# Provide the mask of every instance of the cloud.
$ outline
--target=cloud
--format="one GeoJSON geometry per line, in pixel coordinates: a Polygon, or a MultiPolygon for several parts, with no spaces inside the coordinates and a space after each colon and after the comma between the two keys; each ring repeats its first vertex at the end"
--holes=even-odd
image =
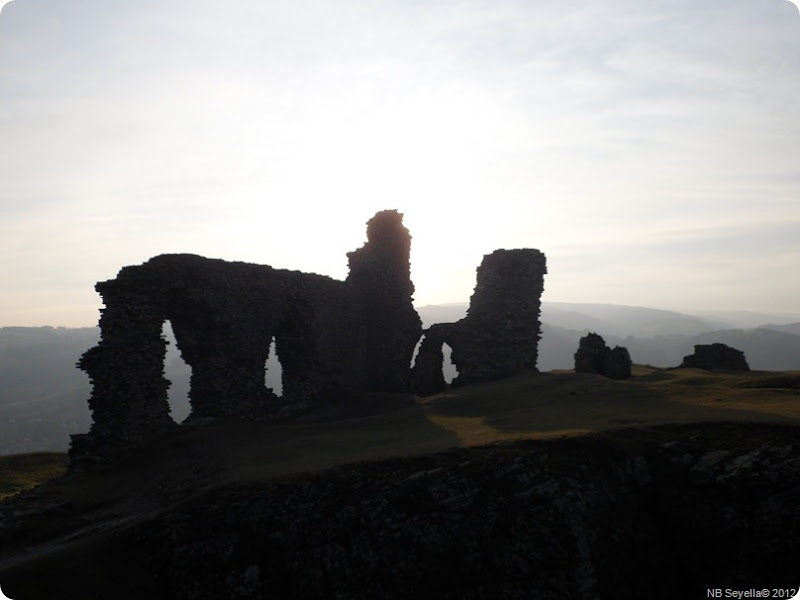
{"type": "MultiPolygon", "coordinates": [[[[344,276],[344,252],[360,244],[365,220],[381,207],[403,209],[414,238],[414,260],[420,276],[417,297],[426,302],[466,299],[481,255],[498,247],[537,247],[554,257],[559,269],[580,268],[580,259],[570,263],[561,249],[589,244],[601,265],[619,264],[617,295],[638,293],[635,256],[655,255],[665,231],[726,230],[767,222],[794,222],[800,179],[796,142],[800,137],[796,100],[800,93],[800,15],[784,1],[617,0],[600,4],[556,1],[322,2],[187,2],[183,0],[67,3],[42,0],[5,6],[0,19],[0,214],[9,236],[0,239],[0,252],[26,257],[31,269],[0,267],[2,281],[21,289],[79,261],[82,275],[72,284],[80,290],[119,268],[161,252],[186,251],[344,276]],[[606,240],[619,241],[629,254],[616,253],[606,240]]],[[[577,293],[582,287],[577,278],[551,269],[552,293],[577,293]]],[[[753,256],[769,266],[774,245],[760,233],[751,238],[753,256]]],[[[684,254],[686,277],[701,270],[684,254]]]]}

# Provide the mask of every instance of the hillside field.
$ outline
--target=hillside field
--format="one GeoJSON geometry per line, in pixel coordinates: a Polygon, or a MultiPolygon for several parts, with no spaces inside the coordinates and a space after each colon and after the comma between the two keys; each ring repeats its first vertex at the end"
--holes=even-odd
{"type": "Polygon", "coordinates": [[[525,598],[538,589],[572,598],[578,589],[607,590],[597,597],[639,598],[661,572],[681,575],[665,581],[654,598],[691,597],[710,576],[748,581],[764,576],[791,586],[797,563],[786,561],[799,549],[796,472],[800,456],[794,443],[800,424],[800,372],[713,373],[692,369],[665,370],[636,365],[633,378],[621,382],[569,371],[523,374],[503,380],[458,388],[429,398],[374,394],[352,397],[290,421],[266,423],[232,421],[182,428],[169,438],[159,439],[106,472],[66,474],[66,454],[16,455],[0,459],[0,583],[11,598],[49,599],[66,589],[87,590],[87,597],[199,599],[282,597],[318,599],[331,584],[346,597],[417,597],[420,592],[456,598],[460,579],[479,598],[502,597],[501,589],[525,598]]]}
{"type": "MultiPolygon", "coordinates": [[[[132,507],[146,495],[148,502],[170,502],[180,496],[183,490],[317,471],[343,464],[393,457],[426,454],[454,447],[468,447],[522,439],[542,439],[668,424],[711,422],[754,422],[800,424],[800,372],[713,373],[696,369],[663,369],[636,365],[631,379],[622,382],[565,370],[542,373],[526,373],[503,380],[458,388],[428,398],[374,394],[353,398],[292,421],[275,423],[225,422],[208,426],[188,427],[168,439],[161,440],[130,459],[113,472],[95,475],[76,474],[49,483],[79,505],[121,501],[132,507]]],[[[0,497],[8,496],[66,472],[66,459],[63,453],[5,456],[0,463],[0,497]]]]}

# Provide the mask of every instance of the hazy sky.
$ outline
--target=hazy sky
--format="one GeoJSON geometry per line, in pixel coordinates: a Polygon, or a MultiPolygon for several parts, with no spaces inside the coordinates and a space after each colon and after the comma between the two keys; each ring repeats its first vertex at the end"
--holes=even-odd
{"type": "Polygon", "coordinates": [[[346,252],[364,243],[366,221],[379,209],[398,208],[412,234],[412,271],[418,304],[468,301],[481,257],[497,248],[535,247],[549,257],[544,300],[629,304],[680,309],[746,309],[800,313],[800,11],[789,0],[526,0],[522,1],[311,0],[191,0],[14,0],[3,7],[0,19],[0,325],[94,325],[100,303],[93,284],[160,253],[185,252],[346,277],[346,252]]]}

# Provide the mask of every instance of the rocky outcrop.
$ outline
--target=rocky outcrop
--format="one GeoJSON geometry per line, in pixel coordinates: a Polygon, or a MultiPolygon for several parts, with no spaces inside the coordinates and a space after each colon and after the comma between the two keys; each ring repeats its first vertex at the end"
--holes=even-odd
{"type": "Polygon", "coordinates": [[[90,527],[52,498],[39,514],[31,514],[33,501],[0,506],[0,580],[7,596],[32,600],[62,597],[64,589],[76,589],[86,598],[202,600],[281,598],[303,599],[424,598],[563,598],[625,600],[707,597],[706,589],[797,588],[797,558],[800,554],[800,450],[797,427],[746,423],[739,425],[682,425],[546,441],[526,441],[352,465],[325,472],[271,481],[234,484],[197,493],[169,510],[90,527]],[[19,546],[22,553],[28,545],[20,522],[35,518],[51,527],[65,517],[84,529],[68,546],[32,557],[3,560],[19,546]]]}
{"type": "Polygon", "coordinates": [[[632,361],[626,348],[617,346],[612,349],[607,346],[603,338],[595,333],[590,333],[580,339],[578,348],[574,356],[575,372],[594,373],[613,379],[626,379],[631,377],[631,371],[632,361]]]}
{"type": "Polygon", "coordinates": [[[526,369],[536,369],[540,331],[540,301],[546,272],[546,259],[544,254],[534,249],[501,250],[485,255],[477,271],[477,281],[466,317],[455,323],[435,325],[426,330],[413,370],[414,389],[421,395],[434,394],[444,389],[444,380],[435,374],[442,371],[442,344],[447,343],[452,349],[452,360],[459,374],[451,385],[456,386],[508,376],[526,369]]]}
{"type": "Polygon", "coordinates": [[[96,284],[105,304],[100,321],[101,341],[82,356],[78,366],[88,373],[93,387],[89,403],[94,421],[88,434],[73,436],[70,454],[73,468],[111,462],[146,440],[174,428],[167,401],[168,382],[162,374],[166,343],[161,334],[163,323],[169,319],[183,359],[191,366],[190,421],[227,417],[268,418],[300,411],[351,391],[409,391],[409,365],[422,325],[412,305],[413,286],[409,271],[410,235],[397,211],[381,211],[368,222],[366,245],[349,254],[350,274],[346,281],[254,264],[228,262],[191,255],[162,255],[138,266],[124,267],[115,279],[96,284]],[[280,399],[264,385],[265,363],[273,337],[282,368],[283,395],[280,399]]]}
{"type": "Polygon", "coordinates": [[[714,343],[707,345],[695,345],[693,354],[685,356],[679,368],[697,368],[712,371],[749,371],[749,366],[742,351],[736,349],[728,346],[722,343],[714,343]]]}

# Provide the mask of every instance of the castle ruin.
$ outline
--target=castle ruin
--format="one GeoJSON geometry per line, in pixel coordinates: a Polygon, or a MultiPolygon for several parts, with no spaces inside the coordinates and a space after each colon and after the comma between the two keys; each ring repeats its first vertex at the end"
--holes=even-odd
{"type": "Polygon", "coordinates": [[[539,321],[546,263],[545,255],[536,249],[501,249],[485,256],[477,270],[477,281],[466,317],[454,323],[437,323],[426,329],[415,362],[412,375],[415,392],[420,395],[430,395],[443,391],[446,387],[442,372],[443,358],[442,348],[445,343],[452,348],[451,358],[459,374],[451,384],[455,386],[496,379],[536,368],[541,325],[539,321]]]}
{"type": "Polygon", "coordinates": [[[461,374],[459,384],[507,375],[524,368],[535,368],[539,335],[539,302],[546,259],[538,250],[499,250],[483,259],[467,318],[456,324],[437,325],[427,331],[412,381],[411,359],[422,332],[421,321],[412,304],[414,287],[410,277],[410,235],[398,210],[378,212],[367,224],[367,243],[348,254],[349,276],[343,281],[319,275],[184,254],[160,255],[141,265],[124,267],[115,278],[95,285],[104,302],[100,320],[101,340],[86,352],[77,365],[89,375],[93,388],[89,400],[93,421],[89,433],[72,435],[70,458],[73,469],[100,468],[178,426],[170,416],[167,393],[170,384],[163,373],[167,343],[161,333],[165,322],[170,321],[181,356],[191,368],[189,423],[227,418],[268,419],[299,413],[354,392],[431,392],[431,385],[420,386],[423,369],[437,368],[436,344],[449,343],[461,374]],[[265,364],[273,338],[282,369],[282,398],[265,386],[265,364]]]}

